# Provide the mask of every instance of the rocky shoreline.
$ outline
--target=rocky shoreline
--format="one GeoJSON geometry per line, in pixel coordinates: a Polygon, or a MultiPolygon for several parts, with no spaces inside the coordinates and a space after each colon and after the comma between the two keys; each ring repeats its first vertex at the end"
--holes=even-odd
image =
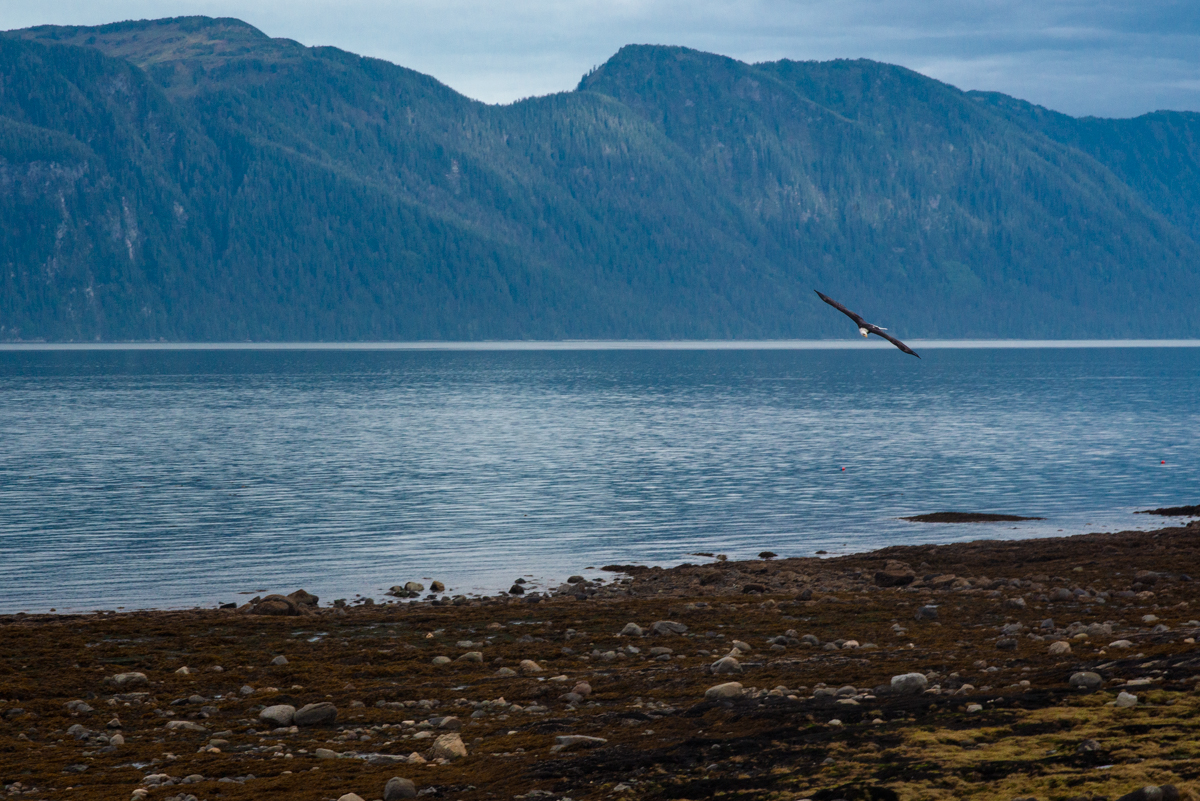
{"type": "MultiPolygon", "coordinates": [[[[423,797],[531,801],[602,799],[1090,799],[1192,799],[1200,771],[1200,647],[1200,521],[1185,527],[1024,541],[900,547],[828,559],[711,560],[672,568],[609,565],[604,580],[578,578],[545,593],[516,583],[506,595],[326,605],[304,591],[262,597],[238,608],[205,611],[0,616],[0,786],[10,798],[203,801],[275,798],[318,801],[423,797]]],[[[423,594],[425,587],[397,585],[396,598],[423,594]]]]}

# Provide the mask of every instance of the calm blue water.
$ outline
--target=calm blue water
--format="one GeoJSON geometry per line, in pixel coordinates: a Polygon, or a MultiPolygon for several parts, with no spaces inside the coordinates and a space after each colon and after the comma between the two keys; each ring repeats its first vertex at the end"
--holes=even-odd
{"type": "Polygon", "coordinates": [[[613,562],[679,563],[698,550],[747,557],[766,549],[788,556],[866,550],[889,544],[1157,527],[1163,520],[1131,514],[1137,508],[1200,503],[1200,348],[925,349],[921,361],[887,348],[839,350],[728,350],[442,351],[378,350],[0,351],[0,611],[188,606],[243,599],[238,593],[305,588],[327,599],[372,594],[409,579],[440,578],[455,592],[503,590],[520,574],[545,582],[613,562]],[[902,515],[942,510],[986,511],[1045,516],[1045,523],[937,527],[901,522],[902,515]]]}

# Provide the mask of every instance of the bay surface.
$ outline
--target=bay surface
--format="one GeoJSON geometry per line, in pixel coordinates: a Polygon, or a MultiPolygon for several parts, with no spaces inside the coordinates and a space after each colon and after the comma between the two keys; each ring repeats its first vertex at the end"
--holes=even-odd
{"type": "Polygon", "coordinates": [[[192,606],[302,587],[327,599],[371,595],[410,579],[441,579],[456,593],[505,590],[518,575],[542,586],[602,564],[705,562],[699,550],[746,558],[768,549],[784,557],[866,550],[890,544],[1041,536],[1160,526],[1171,521],[1132,513],[1138,509],[1200,502],[1200,347],[920,346],[921,361],[888,349],[594,347],[186,349],[20,349],[0,351],[0,612],[192,606]],[[996,525],[912,524],[900,516],[948,510],[1044,516],[1045,521],[996,525]]]}

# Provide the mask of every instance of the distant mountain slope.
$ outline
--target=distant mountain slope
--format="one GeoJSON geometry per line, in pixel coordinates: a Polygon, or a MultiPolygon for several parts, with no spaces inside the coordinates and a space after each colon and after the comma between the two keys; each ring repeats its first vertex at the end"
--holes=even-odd
{"type": "Polygon", "coordinates": [[[38,28],[4,33],[0,47],[0,339],[362,340],[369,339],[816,337],[851,333],[810,292],[818,287],[905,336],[1200,336],[1200,215],[1195,114],[1161,113],[1132,120],[1077,120],[995,94],[966,93],[904,69],[867,61],[745,63],[681,48],[627,46],[570,92],[497,107],[474,102],[421,74],[385,62],[271,38],[235,19],[184,18],[86,28],[38,28]]]}

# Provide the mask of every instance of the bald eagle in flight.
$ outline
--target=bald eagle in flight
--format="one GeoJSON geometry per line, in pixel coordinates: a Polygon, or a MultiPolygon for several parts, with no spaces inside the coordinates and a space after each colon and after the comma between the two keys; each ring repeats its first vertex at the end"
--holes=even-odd
{"type": "Polygon", "coordinates": [[[883,328],[867,322],[859,315],[851,311],[838,302],[818,291],[814,290],[823,301],[837,309],[854,321],[858,328],[859,333],[865,338],[872,333],[885,339],[904,352],[920,358],[918,354],[904,343],[890,334],[883,328]]]}

